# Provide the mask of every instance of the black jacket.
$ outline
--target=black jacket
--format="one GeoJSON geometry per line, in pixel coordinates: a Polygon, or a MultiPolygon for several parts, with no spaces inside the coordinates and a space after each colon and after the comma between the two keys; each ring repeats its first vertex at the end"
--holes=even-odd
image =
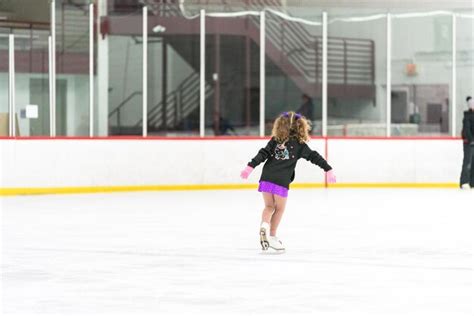
{"type": "Polygon", "coordinates": [[[473,143],[474,141],[474,112],[473,110],[469,110],[464,112],[462,135],[465,144],[466,143],[473,143]]]}
{"type": "Polygon", "coordinates": [[[306,143],[300,144],[295,138],[291,138],[286,144],[279,144],[273,137],[264,148],[260,149],[258,153],[247,165],[254,168],[266,160],[261,176],[260,181],[268,181],[289,189],[289,184],[294,180],[295,174],[295,168],[299,158],[303,158],[320,167],[326,171],[333,169],[319,153],[310,149],[306,143]]]}

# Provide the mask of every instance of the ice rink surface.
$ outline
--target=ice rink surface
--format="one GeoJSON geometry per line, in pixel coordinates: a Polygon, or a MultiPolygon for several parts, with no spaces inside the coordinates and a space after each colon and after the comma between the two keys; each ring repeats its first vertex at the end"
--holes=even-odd
{"type": "Polygon", "coordinates": [[[2,315],[314,315],[441,315],[446,316],[473,315],[472,252],[473,209],[474,191],[444,190],[335,189],[331,190],[291,190],[279,235],[288,249],[283,255],[262,255],[259,246],[258,229],[263,202],[260,193],[253,190],[231,191],[153,192],[80,195],[21,196],[2,199],[2,315]]]}

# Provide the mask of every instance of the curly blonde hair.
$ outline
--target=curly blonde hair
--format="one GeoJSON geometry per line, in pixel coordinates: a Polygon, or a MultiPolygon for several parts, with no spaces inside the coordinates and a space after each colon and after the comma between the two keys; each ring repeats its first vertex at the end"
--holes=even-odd
{"type": "Polygon", "coordinates": [[[279,143],[283,143],[287,142],[291,138],[296,138],[298,142],[302,144],[309,141],[310,137],[309,132],[311,129],[311,122],[303,116],[292,111],[282,113],[274,122],[272,131],[272,135],[279,143]]]}

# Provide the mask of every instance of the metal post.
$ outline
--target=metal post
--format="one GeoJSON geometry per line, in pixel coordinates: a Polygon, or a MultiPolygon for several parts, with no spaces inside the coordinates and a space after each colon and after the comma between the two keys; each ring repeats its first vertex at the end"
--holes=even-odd
{"type": "Polygon", "coordinates": [[[53,105],[54,101],[53,96],[53,77],[54,79],[53,73],[52,62],[53,58],[52,39],[52,35],[48,36],[48,53],[49,75],[49,108],[50,132],[50,136],[52,136],[53,127],[54,123],[53,110],[53,105]]]}
{"type": "Polygon", "coordinates": [[[92,137],[94,136],[94,4],[91,2],[89,5],[89,119],[90,117],[89,124],[89,136],[92,137]]]}
{"type": "Polygon", "coordinates": [[[266,34],[265,23],[265,11],[261,11],[260,14],[260,138],[265,136],[265,78],[266,73],[265,70],[265,54],[266,56],[265,47],[266,34]]]}
{"type": "Polygon", "coordinates": [[[221,117],[220,108],[220,81],[221,77],[220,66],[221,61],[220,60],[220,34],[216,34],[215,37],[215,72],[217,76],[214,79],[215,88],[214,95],[215,95],[214,102],[214,129],[215,135],[219,135],[220,131],[220,115],[221,117]]]}
{"type": "Polygon", "coordinates": [[[16,137],[16,122],[15,117],[16,113],[15,98],[15,55],[14,57],[15,48],[14,35],[9,33],[9,137],[16,137]]]}
{"type": "Polygon", "coordinates": [[[143,6],[143,17],[142,21],[143,27],[142,33],[143,41],[143,87],[142,102],[143,118],[142,123],[143,133],[143,137],[147,137],[148,127],[147,107],[148,99],[148,77],[147,79],[148,73],[147,71],[148,67],[148,56],[147,52],[148,48],[148,10],[147,6],[143,6]]]}
{"type": "Polygon", "coordinates": [[[51,78],[50,85],[51,83],[50,92],[50,121],[51,119],[50,126],[50,136],[55,138],[56,134],[56,19],[55,0],[52,0],[51,3],[51,44],[50,51],[51,57],[50,62],[51,78]]]}
{"type": "Polygon", "coordinates": [[[200,10],[200,137],[205,137],[205,10],[200,10]]]}
{"type": "Polygon", "coordinates": [[[452,121],[451,126],[452,124],[452,137],[456,137],[456,115],[457,105],[456,94],[457,86],[456,88],[457,79],[456,66],[457,68],[456,59],[456,51],[457,47],[456,38],[456,16],[453,12],[452,19],[452,76],[451,103],[452,121]]]}
{"type": "Polygon", "coordinates": [[[245,75],[246,79],[245,100],[246,107],[245,112],[245,122],[247,134],[250,132],[250,114],[251,90],[250,90],[252,85],[251,82],[251,67],[250,40],[249,36],[246,36],[245,43],[245,75]]]}
{"type": "Polygon", "coordinates": [[[322,19],[323,17],[323,24],[322,33],[323,41],[322,46],[323,44],[322,57],[322,136],[325,137],[327,136],[327,123],[328,113],[327,109],[328,105],[327,76],[328,64],[327,50],[328,42],[327,34],[328,32],[327,17],[327,12],[323,12],[322,19]]]}
{"type": "MultiPolygon", "coordinates": [[[[96,134],[100,136],[109,136],[109,117],[108,119],[109,111],[109,67],[109,38],[107,34],[101,32],[100,27],[96,27],[97,51],[97,101],[98,99],[97,108],[97,130],[96,134]]],[[[108,2],[103,0],[95,1],[97,10],[96,23],[97,26],[101,25],[101,19],[107,16],[108,2]]]]}
{"type": "Polygon", "coordinates": [[[168,107],[167,101],[168,89],[168,84],[167,80],[168,76],[168,56],[167,49],[168,45],[165,37],[163,37],[162,40],[162,96],[162,108],[160,113],[162,121],[162,128],[166,133],[168,128],[169,123],[167,119],[168,107]]]}
{"type": "Polygon", "coordinates": [[[391,53],[392,39],[391,35],[392,35],[391,29],[392,25],[391,21],[392,21],[390,12],[387,15],[386,35],[387,45],[386,50],[387,48],[386,57],[386,67],[387,71],[386,84],[387,88],[386,89],[386,136],[391,138],[391,61],[392,57],[391,53]]]}

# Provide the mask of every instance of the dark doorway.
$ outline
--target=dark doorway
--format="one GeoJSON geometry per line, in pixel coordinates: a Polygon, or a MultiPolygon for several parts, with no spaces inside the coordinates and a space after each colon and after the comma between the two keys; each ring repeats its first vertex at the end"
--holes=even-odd
{"type": "Polygon", "coordinates": [[[391,96],[391,123],[408,123],[408,95],[407,91],[392,91],[391,96]]]}
{"type": "Polygon", "coordinates": [[[442,104],[436,103],[428,103],[427,106],[427,124],[430,125],[430,130],[433,132],[441,132],[441,127],[443,122],[442,111],[442,104]]]}

